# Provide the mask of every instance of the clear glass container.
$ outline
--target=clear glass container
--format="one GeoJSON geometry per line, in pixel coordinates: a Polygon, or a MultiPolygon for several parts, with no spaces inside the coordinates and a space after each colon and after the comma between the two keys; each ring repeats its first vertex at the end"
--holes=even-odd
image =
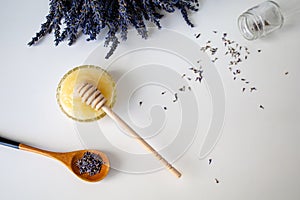
{"type": "Polygon", "coordinates": [[[251,8],[238,17],[238,26],[242,35],[247,39],[250,40],[254,40],[262,37],[282,27],[284,20],[281,10],[278,4],[273,1],[266,1],[256,6],[251,8]]]}

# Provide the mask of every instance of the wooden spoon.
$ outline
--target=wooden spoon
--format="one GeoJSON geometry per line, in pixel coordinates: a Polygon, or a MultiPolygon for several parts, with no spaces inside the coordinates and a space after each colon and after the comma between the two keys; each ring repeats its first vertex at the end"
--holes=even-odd
{"type": "Polygon", "coordinates": [[[15,141],[10,140],[0,137],[0,144],[6,146],[31,152],[37,153],[45,156],[53,158],[61,162],[66,165],[68,169],[72,171],[76,176],[83,180],[90,182],[96,182],[102,180],[108,174],[110,167],[109,161],[108,158],[103,152],[95,150],[82,150],[60,153],[62,152],[53,152],[40,149],[23,144],[20,143],[15,141]],[[102,158],[103,162],[100,172],[95,174],[96,175],[91,176],[87,173],[80,173],[79,168],[76,164],[78,160],[82,158],[86,152],[90,152],[96,154],[97,154],[102,158]]]}

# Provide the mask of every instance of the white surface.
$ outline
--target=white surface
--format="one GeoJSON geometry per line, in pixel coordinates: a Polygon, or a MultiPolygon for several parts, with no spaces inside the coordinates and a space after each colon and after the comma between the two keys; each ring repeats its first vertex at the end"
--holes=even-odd
{"type": "MultiPolygon", "coordinates": [[[[242,93],[240,82],[234,81],[228,69],[228,60],[220,55],[216,65],[224,84],[226,99],[226,118],[221,137],[216,147],[210,155],[202,160],[198,159],[200,147],[196,141],[189,149],[175,164],[183,173],[183,177],[177,180],[164,169],[153,173],[136,175],[113,171],[104,181],[94,184],[88,184],[79,180],[58,162],[41,156],[0,146],[1,199],[77,199],[107,198],[112,199],[231,199],[300,199],[299,187],[300,181],[300,124],[300,108],[299,104],[300,88],[298,77],[300,71],[298,59],[300,50],[300,32],[299,13],[289,18],[282,29],[264,39],[251,42],[246,41],[240,36],[236,24],[238,14],[261,1],[202,1],[200,12],[190,15],[196,26],[192,29],[186,26],[179,13],[168,15],[162,22],[163,27],[178,31],[203,46],[209,39],[217,46],[222,46],[220,36],[222,32],[227,32],[229,38],[249,47],[252,56],[241,66],[243,74],[259,89],[254,93],[242,93]],[[198,40],[194,39],[194,33],[202,33],[198,40]],[[212,158],[212,163],[208,165],[208,158],[212,158]],[[260,104],[264,105],[264,110],[259,109],[260,104]],[[218,35],[214,34],[212,30],[218,30],[218,35]],[[219,180],[219,184],[215,184],[215,178],[219,180]],[[257,49],[261,49],[262,53],[257,53],[257,49]],[[283,74],[288,71],[288,75],[283,74]]],[[[55,93],[57,84],[64,73],[70,69],[83,63],[90,54],[102,41],[86,43],[83,38],[71,47],[64,43],[55,48],[52,36],[48,36],[37,46],[30,48],[25,45],[38,29],[48,10],[48,1],[3,1],[0,9],[1,37],[1,57],[2,63],[0,85],[1,96],[0,113],[0,136],[17,140],[29,145],[55,151],[69,151],[83,148],[76,131],[74,122],[64,116],[56,104],[55,93]]],[[[288,1],[295,7],[300,7],[300,0],[288,1]]],[[[126,41],[120,44],[126,49],[126,41]]],[[[287,5],[284,0],[278,2],[287,5]]]]}
{"type": "MultiPolygon", "coordinates": [[[[129,31],[127,44],[120,47],[110,59],[106,60],[99,55],[105,54],[107,50],[100,46],[89,55],[85,63],[103,66],[106,70],[110,72],[116,83],[117,100],[113,110],[121,115],[124,120],[128,123],[163,155],[167,157],[171,163],[183,156],[192,144],[199,147],[206,153],[210,151],[221,133],[225,112],[225,96],[221,78],[216,68],[207,54],[199,51],[200,47],[195,41],[177,32],[166,29],[162,30],[158,33],[149,28],[152,37],[147,40],[136,38],[136,31],[129,31]],[[198,75],[189,68],[199,68],[200,64],[205,72],[205,78],[202,83],[194,80],[198,75]],[[176,92],[179,100],[174,102],[176,92]],[[204,140],[208,142],[202,147],[204,140]],[[186,91],[179,91],[184,87],[186,91]]],[[[162,168],[161,164],[153,161],[153,156],[147,152],[134,140],[115,126],[111,120],[104,119],[94,123],[85,124],[75,123],[76,128],[83,142],[87,148],[100,148],[116,156],[111,158],[112,168],[129,173],[143,173],[157,170],[162,168]]]]}

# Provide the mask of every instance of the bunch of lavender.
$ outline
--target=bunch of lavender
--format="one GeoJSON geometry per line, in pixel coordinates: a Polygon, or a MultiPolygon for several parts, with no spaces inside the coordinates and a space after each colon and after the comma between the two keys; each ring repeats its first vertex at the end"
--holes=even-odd
{"type": "Polygon", "coordinates": [[[109,58],[118,46],[119,42],[117,35],[119,33],[122,40],[127,40],[128,27],[134,27],[142,38],[146,39],[148,36],[145,21],[151,21],[159,28],[161,28],[160,19],[164,16],[162,12],[173,13],[176,9],[180,11],[184,19],[189,26],[194,27],[188,17],[188,11],[197,11],[198,4],[198,0],[49,0],[50,9],[48,14],[46,17],[46,22],[42,24],[40,29],[28,44],[30,46],[36,43],[47,34],[54,32],[54,42],[56,46],[62,41],[67,40],[69,45],[73,44],[81,33],[88,36],[87,41],[95,40],[101,31],[106,31],[106,35],[104,45],[109,46],[110,44],[110,49],[105,58],[109,58]]]}

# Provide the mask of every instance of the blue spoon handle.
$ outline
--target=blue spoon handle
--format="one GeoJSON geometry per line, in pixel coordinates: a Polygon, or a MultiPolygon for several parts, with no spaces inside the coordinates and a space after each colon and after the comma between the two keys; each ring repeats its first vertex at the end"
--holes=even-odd
{"type": "Polygon", "coordinates": [[[14,148],[19,149],[19,147],[20,143],[15,141],[10,140],[5,138],[0,137],[0,145],[2,145],[14,148]]]}

